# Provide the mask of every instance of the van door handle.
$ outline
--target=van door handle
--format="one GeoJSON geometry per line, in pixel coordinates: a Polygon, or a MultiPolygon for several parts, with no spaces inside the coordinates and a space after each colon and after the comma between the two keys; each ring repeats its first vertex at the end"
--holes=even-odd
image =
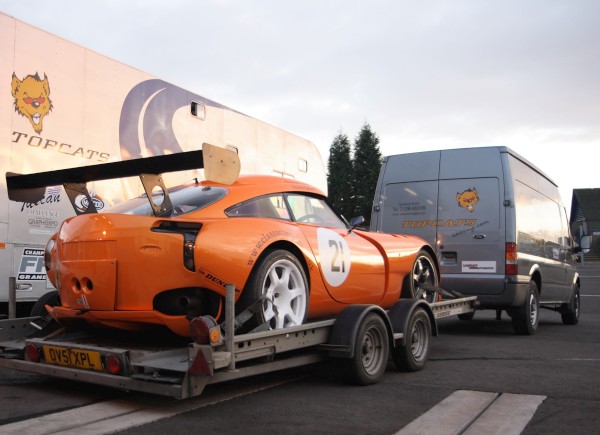
{"type": "Polygon", "coordinates": [[[486,235],[484,234],[475,234],[473,237],[473,238],[478,240],[482,240],[486,238],[486,235]]]}

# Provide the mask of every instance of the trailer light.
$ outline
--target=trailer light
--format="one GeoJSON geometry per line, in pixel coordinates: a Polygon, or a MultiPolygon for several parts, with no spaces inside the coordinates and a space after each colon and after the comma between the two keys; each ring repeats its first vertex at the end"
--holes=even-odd
{"type": "Polygon", "coordinates": [[[210,343],[213,345],[221,344],[222,340],[221,332],[219,327],[212,327],[210,331],[210,343]]]}
{"type": "MultiPolygon", "coordinates": [[[[206,315],[206,316],[197,317],[193,318],[190,322],[190,334],[193,340],[198,344],[207,344],[212,341],[213,335],[211,328],[217,326],[216,321],[210,316],[206,315]]],[[[215,336],[218,342],[219,336],[215,336]]],[[[218,331],[216,333],[220,335],[218,331]]]]}
{"type": "Polygon", "coordinates": [[[35,345],[31,344],[27,344],[25,347],[25,352],[26,360],[28,361],[35,362],[39,362],[40,358],[40,352],[38,348],[35,345]]]}
{"type": "Polygon", "coordinates": [[[505,269],[505,275],[518,275],[518,262],[517,243],[506,243],[505,269]]]}
{"type": "Polygon", "coordinates": [[[121,370],[121,362],[119,358],[115,355],[113,354],[108,354],[105,358],[105,367],[108,372],[114,375],[120,374],[121,370]]]}

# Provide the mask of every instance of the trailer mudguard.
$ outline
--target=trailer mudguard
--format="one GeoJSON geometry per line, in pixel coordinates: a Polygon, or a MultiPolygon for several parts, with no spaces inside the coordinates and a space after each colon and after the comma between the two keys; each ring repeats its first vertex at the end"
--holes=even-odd
{"type": "Polygon", "coordinates": [[[380,306],[364,304],[362,305],[352,305],[346,308],[337,316],[329,337],[329,341],[326,345],[322,345],[323,349],[327,350],[330,357],[345,358],[353,358],[356,350],[355,348],[356,338],[360,326],[364,318],[371,313],[375,313],[383,319],[388,331],[388,336],[390,340],[390,348],[394,348],[393,331],[392,324],[386,313],[380,306]]]}
{"type": "Polygon", "coordinates": [[[432,309],[426,301],[422,299],[407,299],[399,299],[387,313],[393,329],[393,333],[403,333],[402,338],[399,339],[401,345],[406,346],[408,323],[410,318],[414,310],[421,306],[425,310],[430,320],[432,333],[433,336],[438,336],[438,330],[436,321],[432,309]]]}

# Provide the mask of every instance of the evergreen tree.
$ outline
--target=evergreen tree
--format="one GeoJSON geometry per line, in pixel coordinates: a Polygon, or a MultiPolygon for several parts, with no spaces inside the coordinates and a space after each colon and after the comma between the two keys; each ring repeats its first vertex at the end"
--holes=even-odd
{"type": "Polygon", "coordinates": [[[328,164],[328,196],[334,208],[348,220],[352,218],[353,208],[351,197],[352,193],[353,176],[353,172],[351,156],[351,148],[348,137],[344,133],[340,132],[334,139],[330,149],[328,164]]]}
{"type": "Polygon", "coordinates": [[[353,216],[357,216],[362,215],[365,219],[365,227],[369,223],[371,216],[374,195],[382,161],[382,157],[379,147],[379,139],[376,134],[372,131],[369,124],[365,123],[354,142],[353,172],[354,176],[353,186],[353,216]]]}

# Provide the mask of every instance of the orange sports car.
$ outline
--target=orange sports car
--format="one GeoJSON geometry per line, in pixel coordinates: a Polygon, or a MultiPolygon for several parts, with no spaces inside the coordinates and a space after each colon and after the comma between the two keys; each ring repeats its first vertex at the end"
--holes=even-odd
{"type": "MultiPolygon", "coordinates": [[[[273,176],[253,176],[211,177],[207,168],[206,176],[219,181],[202,181],[167,189],[146,189],[148,194],[121,203],[100,213],[85,213],[66,220],[46,245],[45,260],[48,277],[58,291],[60,303],[45,305],[54,318],[64,324],[84,321],[91,324],[130,330],[162,325],[180,335],[189,336],[190,319],[207,314],[219,321],[224,317],[225,284],[235,284],[237,313],[253,305],[255,313],[242,328],[248,331],[264,323],[274,329],[301,324],[308,318],[318,318],[335,315],[349,304],[376,304],[388,309],[401,297],[412,297],[423,283],[438,286],[438,267],[432,248],[418,237],[368,232],[355,227],[363,221],[357,218],[351,226],[333,210],[322,192],[306,183],[273,176]]],[[[64,170],[59,178],[71,178],[78,182],[100,178],[94,174],[121,173],[114,169],[106,171],[87,170],[83,176],[64,170]]],[[[42,178],[47,183],[53,180],[49,171],[42,178]]]]}

